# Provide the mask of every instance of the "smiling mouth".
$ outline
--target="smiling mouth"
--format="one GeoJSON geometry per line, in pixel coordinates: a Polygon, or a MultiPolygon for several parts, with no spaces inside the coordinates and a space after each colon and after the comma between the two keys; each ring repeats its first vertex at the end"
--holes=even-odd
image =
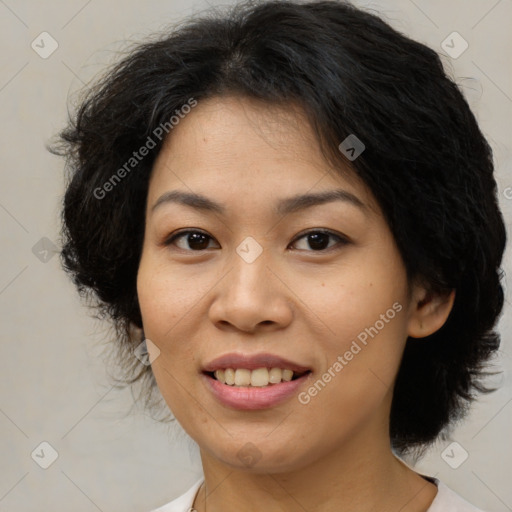
{"type": "Polygon", "coordinates": [[[228,386],[239,387],[267,387],[295,380],[311,372],[310,370],[302,372],[295,372],[289,369],[273,368],[267,368],[263,367],[252,370],[241,368],[234,369],[234,368],[219,369],[212,372],[202,372],[206,375],[228,386]]]}

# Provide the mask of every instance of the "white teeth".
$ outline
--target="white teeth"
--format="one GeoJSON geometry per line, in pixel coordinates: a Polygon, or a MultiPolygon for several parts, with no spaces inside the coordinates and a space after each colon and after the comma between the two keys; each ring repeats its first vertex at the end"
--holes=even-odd
{"type": "Polygon", "coordinates": [[[214,373],[215,379],[222,383],[233,386],[254,387],[264,387],[270,384],[277,384],[283,381],[287,382],[292,380],[294,372],[290,369],[272,368],[266,368],[262,367],[254,370],[244,369],[239,368],[237,369],[229,368],[216,370],[214,373]]]}
{"type": "Polygon", "coordinates": [[[276,383],[280,383],[282,379],[282,370],[279,368],[271,368],[269,374],[269,382],[274,384],[276,383]]]}
{"type": "Polygon", "coordinates": [[[267,368],[258,368],[260,369],[253,370],[250,375],[250,380],[251,386],[260,387],[267,386],[269,382],[269,373],[267,368]]]}
{"type": "Polygon", "coordinates": [[[284,369],[282,373],[282,377],[284,381],[291,381],[293,376],[293,371],[288,369],[284,369]]]}
{"type": "Polygon", "coordinates": [[[238,386],[248,386],[251,382],[251,374],[250,370],[244,369],[236,369],[235,372],[235,385],[238,386]]]}
{"type": "Polygon", "coordinates": [[[233,369],[229,368],[224,371],[224,383],[230,385],[234,385],[235,383],[235,372],[233,369]]]}

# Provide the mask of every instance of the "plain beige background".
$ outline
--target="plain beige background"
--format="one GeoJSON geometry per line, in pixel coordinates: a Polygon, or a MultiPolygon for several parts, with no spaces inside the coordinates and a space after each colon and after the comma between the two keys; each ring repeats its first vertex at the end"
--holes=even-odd
{"type": "MultiPolygon", "coordinates": [[[[185,491],[202,473],[196,447],[178,427],[167,428],[152,421],[140,407],[130,412],[133,401],[129,390],[117,391],[107,377],[108,369],[101,355],[101,343],[108,333],[100,323],[91,319],[59,264],[57,254],[60,203],[63,192],[63,162],[45,151],[45,144],[64,125],[68,100],[113,59],[125,40],[136,41],[207,6],[205,2],[181,0],[122,1],[77,0],[0,0],[0,63],[1,159],[0,218],[1,230],[0,307],[2,322],[2,356],[0,360],[0,512],[50,512],[143,512],[168,501],[185,491]],[[30,45],[43,32],[48,32],[58,45],[57,51],[43,59],[30,45]],[[52,449],[40,443],[47,441],[59,456],[46,470],[39,466],[44,457],[51,457],[52,449]]],[[[377,3],[360,0],[356,4],[378,10],[396,28],[444,54],[443,62],[462,88],[494,150],[501,206],[510,229],[512,216],[512,71],[511,0],[383,0],[377,3]],[[447,55],[441,45],[456,30],[469,46],[457,59],[447,55]]],[[[492,381],[501,388],[475,405],[465,423],[454,430],[449,440],[438,443],[416,467],[418,471],[437,477],[480,508],[494,512],[512,510],[512,465],[511,294],[509,285],[505,310],[499,324],[504,339],[497,367],[504,372],[492,381]]],[[[505,256],[505,271],[512,268],[510,248],[505,256]]],[[[456,40],[455,49],[461,49],[462,40],[456,40]]],[[[46,52],[51,46],[46,35],[46,52]]]]}

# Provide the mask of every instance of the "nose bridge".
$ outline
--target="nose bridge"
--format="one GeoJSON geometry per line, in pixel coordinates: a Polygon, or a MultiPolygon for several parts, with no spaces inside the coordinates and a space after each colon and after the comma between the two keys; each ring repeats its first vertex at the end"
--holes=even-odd
{"type": "Polygon", "coordinates": [[[264,249],[262,245],[257,240],[251,236],[247,236],[235,249],[235,254],[232,259],[233,271],[230,287],[235,289],[238,295],[244,296],[247,294],[260,294],[263,289],[268,285],[268,271],[267,266],[270,262],[268,261],[269,251],[264,249]]]}

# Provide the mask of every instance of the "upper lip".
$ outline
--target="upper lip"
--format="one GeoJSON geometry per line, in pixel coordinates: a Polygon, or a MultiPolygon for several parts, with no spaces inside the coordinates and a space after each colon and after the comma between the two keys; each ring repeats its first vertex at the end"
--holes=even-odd
{"type": "Polygon", "coordinates": [[[239,368],[252,370],[260,368],[274,368],[289,369],[297,373],[309,371],[310,368],[300,365],[292,361],[279,356],[267,353],[261,353],[252,355],[236,353],[229,353],[218,357],[207,363],[203,367],[203,372],[214,372],[214,370],[231,368],[235,369],[239,368]]]}

